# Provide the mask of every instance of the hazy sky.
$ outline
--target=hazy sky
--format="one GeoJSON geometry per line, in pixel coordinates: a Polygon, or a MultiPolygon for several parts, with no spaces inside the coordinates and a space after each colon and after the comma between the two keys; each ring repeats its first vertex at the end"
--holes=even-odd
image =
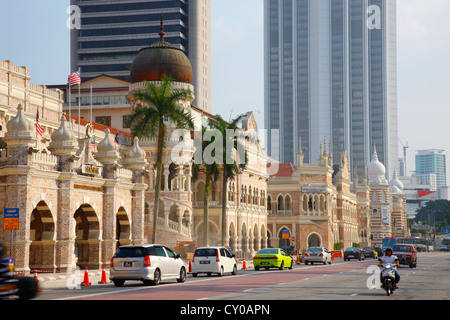
{"type": "MultiPolygon", "coordinates": [[[[446,150],[450,156],[450,20],[448,16],[450,9],[450,0],[398,0],[398,101],[400,146],[407,142],[409,146],[408,153],[408,171],[414,170],[414,160],[415,150],[435,148],[446,150]]],[[[212,114],[220,113],[225,119],[247,111],[255,111],[260,130],[264,128],[263,16],[263,0],[212,0],[212,61],[213,65],[212,88],[212,114]]],[[[70,72],[69,31],[66,27],[68,0],[16,0],[2,2],[0,14],[0,60],[12,60],[15,64],[31,67],[31,81],[36,84],[60,84],[65,83],[70,72]]]]}

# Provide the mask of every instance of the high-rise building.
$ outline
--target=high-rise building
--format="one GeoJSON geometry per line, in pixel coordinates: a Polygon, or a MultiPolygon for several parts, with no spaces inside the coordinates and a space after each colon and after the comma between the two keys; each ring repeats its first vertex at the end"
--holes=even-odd
{"type": "Polygon", "coordinates": [[[421,177],[421,184],[427,184],[432,186],[432,190],[438,191],[438,195],[439,199],[448,199],[448,192],[446,174],[446,159],[445,150],[435,149],[430,149],[428,150],[421,150],[417,151],[415,158],[415,164],[416,170],[415,175],[421,177]]]}
{"type": "Polygon", "coordinates": [[[387,173],[390,178],[397,165],[398,155],[396,53],[396,0],[264,0],[265,34],[265,124],[268,134],[268,149],[270,154],[279,152],[281,162],[295,162],[299,138],[301,138],[305,162],[314,163],[320,156],[317,148],[325,138],[331,145],[333,154],[336,158],[348,151],[351,166],[357,165],[359,177],[364,176],[364,168],[369,161],[375,146],[381,162],[386,164],[387,173]],[[279,130],[279,142],[272,138],[273,130],[279,130]]]}
{"type": "Polygon", "coordinates": [[[80,28],[71,28],[71,73],[80,69],[83,82],[103,74],[129,81],[130,69],[132,62],[142,47],[149,46],[158,41],[160,28],[161,14],[163,13],[165,38],[167,42],[184,51],[190,59],[194,72],[193,83],[196,95],[195,105],[207,111],[211,112],[211,20],[210,13],[211,9],[210,0],[114,0],[106,1],[94,0],[90,1],[76,0],[71,0],[71,5],[77,6],[80,10],[80,28]]]}

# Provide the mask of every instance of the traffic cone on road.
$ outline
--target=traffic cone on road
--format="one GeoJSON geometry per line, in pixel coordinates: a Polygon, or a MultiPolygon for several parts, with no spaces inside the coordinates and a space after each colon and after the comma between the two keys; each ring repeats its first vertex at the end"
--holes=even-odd
{"type": "Polygon", "coordinates": [[[192,273],[192,263],[193,262],[189,261],[189,273],[192,273]]]}
{"type": "Polygon", "coordinates": [[[106,277],[106,274],[105,267],[103,264],[102,271],[101,281],[97,282],[100,284],[108,284],[106,277]]]}
{"type": "Polygon", "coordinates": [[[248,267],[247,269],[245,258],[244,259],[243,264],[243,268],[244,270],[248,270],[248,267]]]}
{"type": "Polygon", "coordinates": [[[85,270],[84,280],[83,283],[80,285],[85,286],[91,286],[91,283],[89,281],[88,268],[86,265],[85,270]]]}
{"type": "Polygon", "coordinates": [[[299,257],[299,255],[297,255],[297,264],[301,264],[299,257]]]}
{"type": "Polygon", "coordinates": [[[37,275],[37,270],[34,270],[34,280],[36,281],[38,288],[37,292],[41,292],[43,291],[39,289],[39,281],[37,275]]]}

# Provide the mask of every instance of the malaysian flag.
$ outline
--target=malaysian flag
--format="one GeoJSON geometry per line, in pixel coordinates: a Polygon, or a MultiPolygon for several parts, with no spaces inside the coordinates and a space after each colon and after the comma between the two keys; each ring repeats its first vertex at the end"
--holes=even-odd
{"type": "Polygon", "coordinates": [[[119,146],[119,133],[118,131],[115,137],[115,144],[116,142],[119,146]]]}
{"type": "Polygon", "coordinates": [[[40,126],[39,121],[39,110],[37,110],[36,121],[36,130],[39,135],[43,138],[44,129],[40,126]]]}
{"type": "Polygon", "coordinates": [[[91,148],[95,149],[96,144],[95,140],[95,136],[94,135],[91,139],[91,148]]]}
{"type": "Polygon", "coordinates": [[[81,84],[81,80],[79,72],[75,72],[71,74],[70,74],[68,78],[69,87],[77,84],[81,84]]]}

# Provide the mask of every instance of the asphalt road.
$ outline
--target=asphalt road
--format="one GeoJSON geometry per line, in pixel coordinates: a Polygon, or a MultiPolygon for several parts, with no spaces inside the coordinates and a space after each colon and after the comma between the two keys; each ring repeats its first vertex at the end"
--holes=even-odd
{"type": "Polygon", "coordinates": [[[417,268],[410,269],[406,266],[401,266],[399,270],[401,276],[400,289],[388,298],[382,289],[369,289],[374,283],[374,275],[370,268],[377,264],[377,260],[355,261],[345,262],[341,260],[329,265],[296,265],[293,270],[272,270],[266,271],[240,270],[236,276],[210,277],[200,275],[196,278],[189,276],[186,282],[181,284],[174,282],[163,283],[158,286],[145,286],[140,282],[127,281],[121,289],[111,284],[96,284],[100,279],[100,275],[91,277],[92,287],[82,287],[78,289],[69,289],[67,279],[50,281],[40,284],[42,291],[36,300],[119,300],[123,301],[150,300],[169,301],[173,300],[190,301],[205,301],[209,300],[236,301],[311,300],[450,300],[450,252],[419,253],[417,268]]]}

